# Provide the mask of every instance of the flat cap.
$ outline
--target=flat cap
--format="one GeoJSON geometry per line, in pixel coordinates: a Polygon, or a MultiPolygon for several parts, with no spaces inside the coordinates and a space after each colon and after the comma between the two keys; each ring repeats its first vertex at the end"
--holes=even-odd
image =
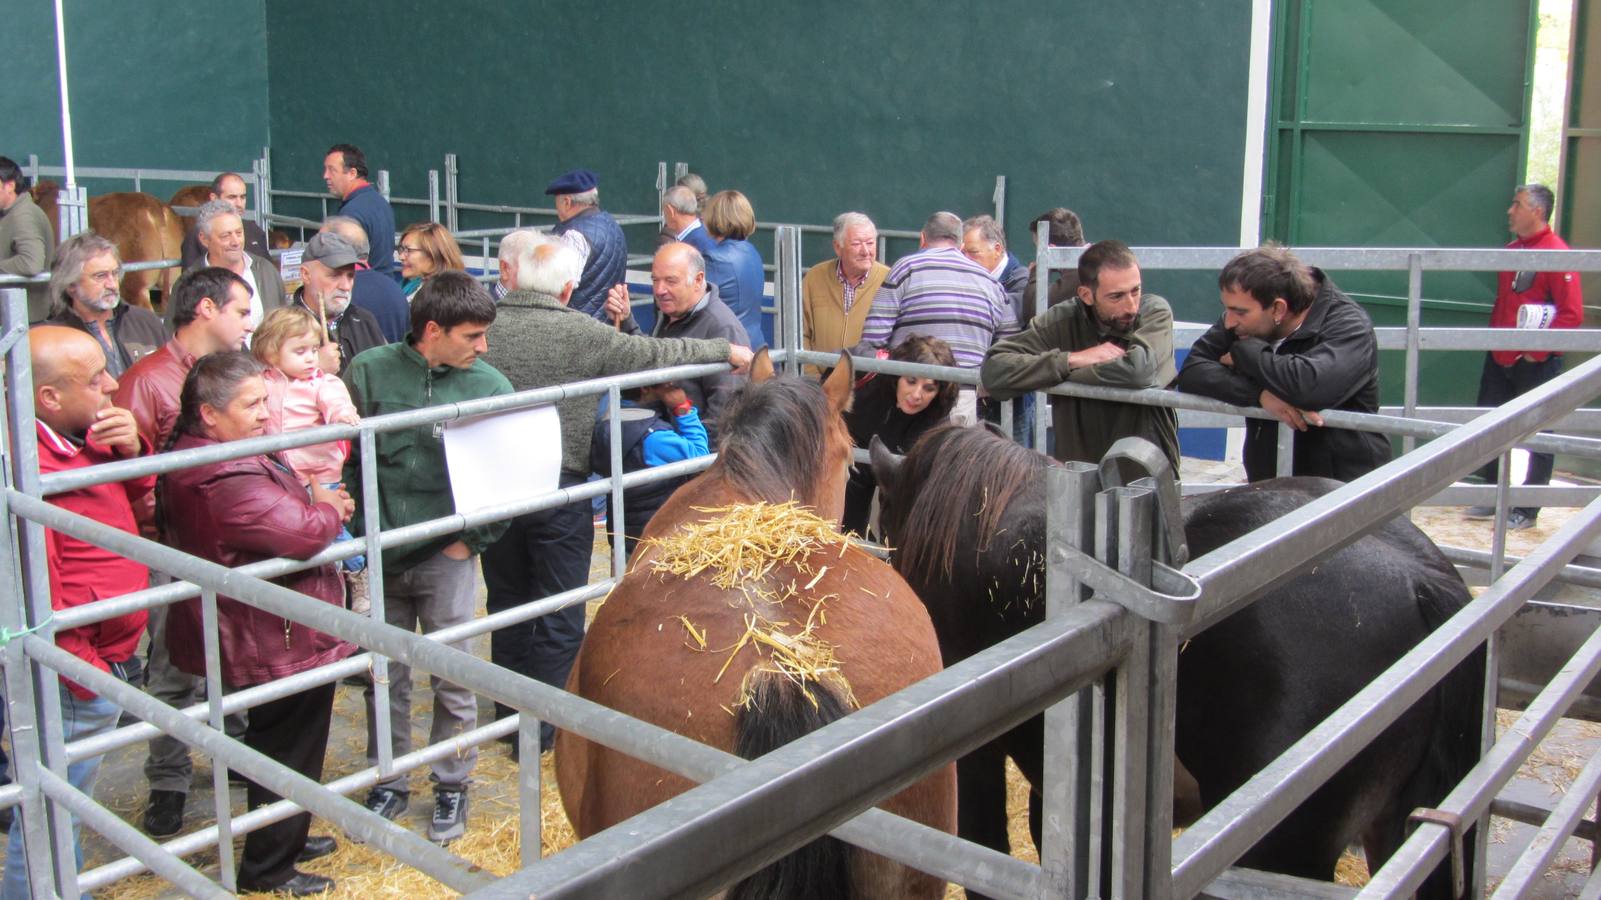
{"type": "Polygon", "coordinates": [[[324,232],[314,235],[305,245],[302,255],[302,261],[316,261],[331,268],[341,268],[355,265],[359,258],[353,245],[341,235],[330,232],[324,232]]]}
{"type": "Polygon", "coordinates": [[[570,171],[558,177],[549,184],[543,193],[550,195],[561,195],[581,193],[595,189],[598,185],[598,177],[593,171],[581,168],[570,171]]]}

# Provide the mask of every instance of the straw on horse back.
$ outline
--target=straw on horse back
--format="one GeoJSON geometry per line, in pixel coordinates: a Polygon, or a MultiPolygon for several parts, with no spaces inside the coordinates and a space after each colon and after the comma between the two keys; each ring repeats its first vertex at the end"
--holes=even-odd
{"type": "Polygon", "coordinates": [[[744,631],[731,646],[711,650],[706,635],[684,616],[677,616],[693,642],[685,642],[694,651],[728,654],[716,680],[720,680],[741,650],[751,647],[765,661],[747,671],[737,705],[750,703],[749,676],[760,671],[774,672],[795,682],[815,706],[809,682],[826,683],[836,687],[849,706],[858,705],[832,644],[819,637],[818,629],[826,623],[826,604],[839,595],[811,593],[827,572],[828,562],[843,555],[850,548],[847,540],[831,523],[794,501],[778,504],[764,502],[695,509],[708,517],[683,525],[667,535],[645,541],[657,551],[649,564],[654,572],[689,579],[705,575],[716,588],[735,591],[746,609],[744,631]],[[772,609],[795,610],[789,621],[776,621],[768,616],[772,609]],[[782,580],[768,577],[783,566],[799,574],[782,580]]]}

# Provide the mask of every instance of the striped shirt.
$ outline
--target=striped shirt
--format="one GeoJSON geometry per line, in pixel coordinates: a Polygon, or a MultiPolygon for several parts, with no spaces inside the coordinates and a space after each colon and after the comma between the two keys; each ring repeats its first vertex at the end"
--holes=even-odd
{"type": "Polygon", "coordinates": [[[984,268],[968,259],[955,247],[935,247],[905,256],[893,267],[875,296],[863,328],[862,339],[870,344],[896,346],[915,333],[938,338],[949,344],[958,367],[979,368],[991,343],[1019,332],[1016,317],[1001,286],[984,268]]]}

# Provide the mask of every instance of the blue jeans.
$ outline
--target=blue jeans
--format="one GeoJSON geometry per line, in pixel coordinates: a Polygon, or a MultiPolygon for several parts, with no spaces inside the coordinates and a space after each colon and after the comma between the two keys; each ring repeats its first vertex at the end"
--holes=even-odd
{"type": "MultiPolygon", "coordinates": [[[[63,732],[67,743],[110,731],[116,726],[121,709],[102,696],[87,700],[77,698],[63,683],[60,690],[63,732]]],[[[29,884],[21,836],[22,816],[17,814],[13,820],[7,844],[3,883],[0,883],[0,900],[26,900],[30,897],[29,884]]],[[[89,796],[93,796],[94,784],[101,757],[97,756],[71,764],[68,768],[67,779],[72,786],[89,796]]],[[[72,825],[77,866],[81,871],[83,860],[79,821],[73,816],[72,825]]]]}

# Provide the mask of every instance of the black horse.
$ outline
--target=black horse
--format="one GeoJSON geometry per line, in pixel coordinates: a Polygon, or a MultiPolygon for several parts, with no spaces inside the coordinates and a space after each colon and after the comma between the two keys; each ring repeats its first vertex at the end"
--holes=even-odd
{"type": "MultiPolygon", "coordinates": [[[[1409,522],[1398,517],[1186,643],[1178,657],[1176,756],[1196,779],[1202,806],[1216,805],[1469,601],[1460,577],[1434,544],[1409,522]]],[[[1054,462],[982,429],[946,425],[927,434],[903,459],[875,453],[875,472],[883,494],[881,520],[894,551],[893,563],[929,608],[947,666],[1041,621],[1044,607],[1045,468],[1054,462]]],[[[1400,845],[1412,809],[1435,806],[1478,759],[1483,652],[1469,658],[1240,860],[1243,866],[1311,878],[1330,880],[1343,849],[1360,839],[1375,870],[1400,845]]],[[[1008,754],[1035,787],[1031,823],[1039,840],[1038,787],[1042,769],[1042,720],[1037,717],[959,761],[959,833],[965,838],[1007,852],[1003,761],[1008,754]]],[[[1280,479],[1185,499],[1185,528],[1191,556],[1200,556],[1277,518],[1340,485],[1325,479],[1280,479]]],[[[1451,897],[1449,870],[1433,875],[1420,897],[1451,897]]]]}

